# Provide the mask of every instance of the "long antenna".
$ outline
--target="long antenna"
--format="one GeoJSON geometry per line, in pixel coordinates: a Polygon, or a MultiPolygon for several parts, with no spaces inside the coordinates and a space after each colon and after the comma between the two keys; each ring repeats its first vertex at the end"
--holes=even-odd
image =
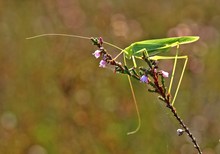
{"type": "MultiPolygon", "coordinates": [[[[61,36],[68,37],[77,38],[91,40],[92,37],[88,37],[77,35],[68,34],[58,33],[47,33],[45,34],[36,35],[34,36],[25,38],[29,40],[29,39],[33,39],[41,37],[50,36],[61,36]]],[[[115,58],[112,59],[115,60],[125,51],[123,49],[117,46],[105,41],[102,42],[104,43],[121,51],[115,58]]]]}
{"type": "Polygon", "coordinates": [[[75,38],[88,39],[89,39],[90,41],[91,37],[86,37],[77,35],[63,34],[49,33],[45,34],[42,34],[30,37],[26,38],[27,39],[32,39],[46,36],[58,36],[71,37],[75,38]]]}

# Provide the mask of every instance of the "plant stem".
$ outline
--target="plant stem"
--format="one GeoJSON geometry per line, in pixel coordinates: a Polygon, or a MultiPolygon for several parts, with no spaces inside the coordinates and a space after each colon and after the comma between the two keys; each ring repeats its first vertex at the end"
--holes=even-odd
{"type": "Polygon", "coordinates": [[[174,116],[182,127],[187,134],[191,139],[193,143],[195,148],[196,148],[199,153],[200,154],[202,154],[202,152],[196,140],[196,139],[192,134],[189,129],[184,123],[183,121],[177,113],[176,110],[173,105],[170,104],[170,102],[165,102],[167,103],[167,107],[170,109],[174,116]]]}
{"type": "Polygon", "coordinates": [[[158,75],[159,74],[155,73],[154,74],[152,77],[154,78],[154,82],[157,89],[157,91],[162,97],[163,98],[162,101],[166,103],[166,107],[170,109],[170,110],[173,114],[176,119],[179,123],[190,138],[192,141],[192,142],[199,153],[200,154],[202,154],[202,152],[197,142],[195,137],[194,137],[189,129],[185,124],[178,114],[175,108],[171,103],[169,97],[169,95],[166,95],[165,88],[163,91],[163,89],[159,84],[158,79],[158,75]]]}

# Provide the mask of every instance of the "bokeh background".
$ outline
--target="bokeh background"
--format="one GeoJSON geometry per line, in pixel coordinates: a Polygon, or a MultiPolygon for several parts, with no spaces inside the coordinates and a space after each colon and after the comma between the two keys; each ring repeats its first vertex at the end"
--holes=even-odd
{"type": "MultiPolygon", "coordinates": [[[[137,126],[137,117],[128,82],[127,77],[119,74],[114,74],[111,70],[99,68],[99,62],[91,54],[97,49],[87,40],[62,37],[46,37],[29,40],[24,39],[27,37],[44,33],[57,33],[76,34],[86,36],[102,36],[105,40],[123,48],[133,42],[148,39],[187,35],[200,35],[200,40],[195,43],[181,47],[180,54],[189,56],[189,60],[181,88],[175,104],[177,110],[188,126],[192,130],[205,154],[220,154],[220,84],[219,79],[220,73],[219,69],[220,63],[220,0],[165,0],[71,0],[15,0],[5,1],[1,0],[0,5],[0,153],[5,154],[187,154],[197,154],[186,134],[178,138],[175,131],[180,127],[166,107],[157,100],[157,95],[148,93],[145,86],[137,81],[133,81],[142,119],[142,125],[140,131],[133,135],[125,135],[137,126]]],[[[172,67],[172,61],[162,61],[159,66],[170,72],[172,67]]],[[[119,51],[105,46],[114,55],[119,51]]],[[[183,62],[178,62],[177,70],[181,70],[183,62]]],[[[174,55],[174,50],[166,55],[174,55]]]]}

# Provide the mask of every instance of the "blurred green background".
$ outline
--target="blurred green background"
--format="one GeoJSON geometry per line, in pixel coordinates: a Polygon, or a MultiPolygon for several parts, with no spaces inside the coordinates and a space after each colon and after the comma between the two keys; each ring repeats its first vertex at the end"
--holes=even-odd
{"type": "MultiPolygon", "coordinates": [[[[214,0],[165,0],[99,0],[95,1],[87,0],[15,0],[5,1],[1,0],[0,5],[0,153],[5,154],[144,154],[197,154],[186,134],[178,138],[175,131],[180,127],[165,106],[157,100],[157,95],[148,93],[145,86],[136,81],[133,82],[138,100],[142,121],[141,131],[133,135],[127,136],[126,133],[134,129],[137,125],[137,118],[128,83],[127,77],[119,74],[114,74],[111,70],[99,68],[99,61],[91,55],[96,49],[89,40],[76,39],[64,37],[47,37],[30,40],[24,38],[44,33],[59,33],[76,34],[86,36],[102,36],[105,40],[123,48],[133,42],[148,39],[187,35],[200,35],[200,40],[195,43],[181,47],[182,52],[180,54],[189,56],[189,61],[176,103],[176,108],[180,115],[196,137],[205,154],[220,154],[220,84],[219,80],[220,52],[220,0],[214,0]]],[[[173,61],[162,61],[160,66],[169,72],[173,61]]],[[[179,62],[177,69],[181,70],[183,62],[179,62]]],[[[114,55],[116,50],[106,46],[114,55]]],[[[166,55],[173,55],[172,51],[166,55]]]]}

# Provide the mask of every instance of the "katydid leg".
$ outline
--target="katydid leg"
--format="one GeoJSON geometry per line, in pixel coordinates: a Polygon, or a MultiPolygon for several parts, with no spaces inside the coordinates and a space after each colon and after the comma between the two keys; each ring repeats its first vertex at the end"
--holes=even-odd
{"type": "MultiPolygon", "coordinates": [[[[184,59],[185,61],[184,60],[184,65],[182,69],[181,75],[176,89],[174,95],[173,99],[172,100],[172,105],[174,105],[175,100],[179,90],[182,80],[185,70],[188,60],[188,56],[176,56],[172,57],[160,56],[152,56],[154,57],[150,57],[150,59],[155,60],[170,60],[174,59],[175,60],[180,59],[184,59]]],[[[174,73],[172,75],[171,80],[173,80],[175,71],[173,70],[174,73]]],[[[171,83],[172,84],[170,80],[170,83],[169,88],[170,86],[172,87],[171,83]]],[[[174,63],[175,65],[177,64],[175,63],[174,63]]]]}
{"type": "MultiPolygon", "coordinates": [[[[141,125],[141,119],[139,110],[136,97],[134,91],[131,80],[130,76],[128,76],[128,79],[132,95],[136,110],[137,114],[138,122],[138,124],[135,130],[132,131],[127,133],[127,135],[130,135],[135,133],[140,129],[141,125]]],[[[125,55],[123,54],[124,61],[124,65],[127,65],[125,55]]],[[[134,63],[136,63],[135,61],[134,63]]]]}

